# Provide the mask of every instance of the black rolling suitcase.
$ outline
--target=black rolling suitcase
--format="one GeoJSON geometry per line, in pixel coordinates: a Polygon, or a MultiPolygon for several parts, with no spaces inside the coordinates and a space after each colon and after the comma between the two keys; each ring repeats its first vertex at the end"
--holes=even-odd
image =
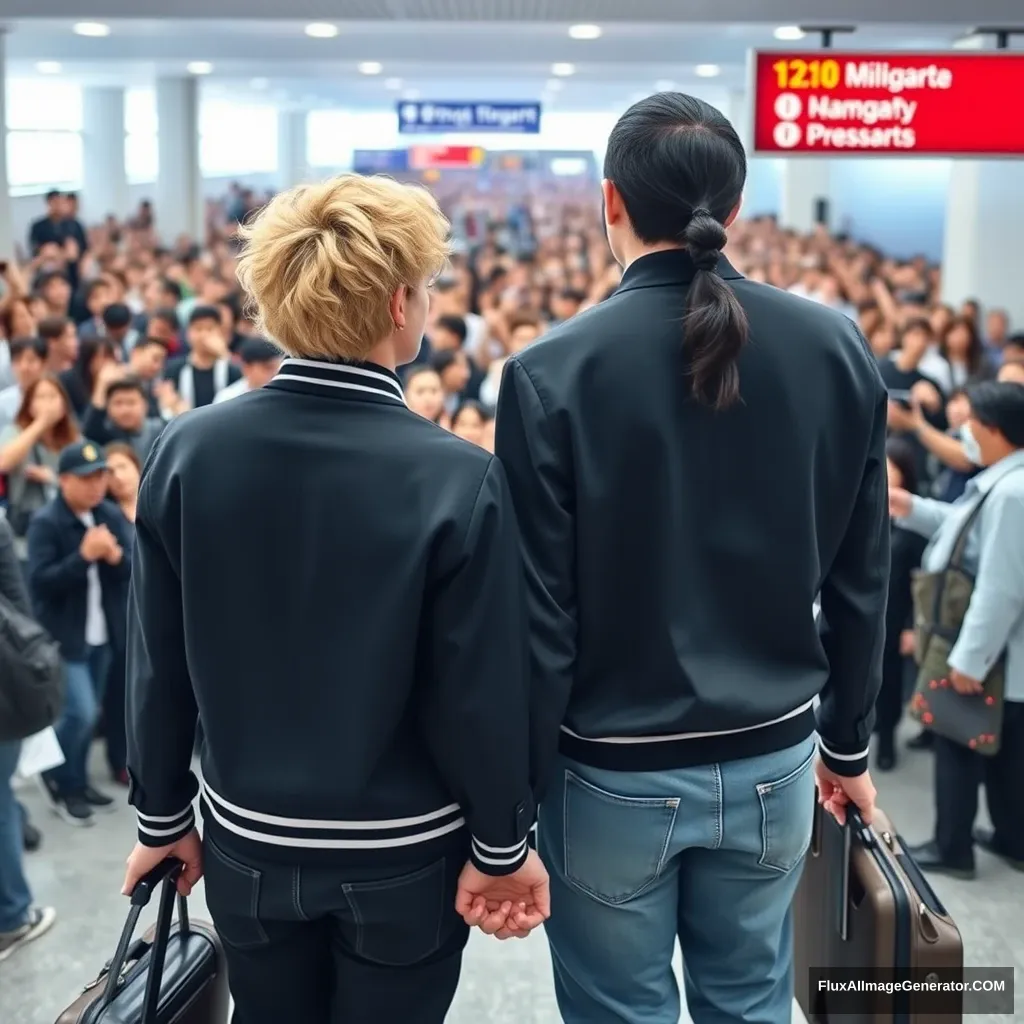
{"type": "Polygon", "coordinates": [[[211,924],[190,920],[185,898],[176,893],[176,882],[182,868],[182,862],[169,858],[138,882],[131,895],[131,909],[114,955],[97,977],[59,1017],[56,1024],[226,1024],[229,1010],[229,994],[222,947],[211,924]],[[148,905],[157,888],[162,888],[157,923],[142,938],[132,941],[141,910],[148,905]],[[171,928],[176,903],[178,907],[177,928],[171,928]]]}

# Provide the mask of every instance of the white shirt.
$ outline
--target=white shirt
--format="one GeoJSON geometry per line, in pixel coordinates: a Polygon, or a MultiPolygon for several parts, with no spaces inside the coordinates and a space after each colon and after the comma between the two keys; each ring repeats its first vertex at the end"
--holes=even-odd
{"type": "Polygon", "coordinates": [[[0,429],[12,423],[20,407],[23,395],[20,388],[16,383],[0,391],[0,429]]]}
{"type": "Polygon", "coordinates": [[[250,388],[248,381],[243,377],[233,383],[223,388],[215,394],[214,400],[214,404],[220,403],[240,396],[248,392],[250,388]]]}
{"type": "MultiPolygon", "coordinates": [[[[108,633],[102,601],[102,591],[97,563],[91,563],[87,572],[87,601],[85,635],[87,646],[104,646],[108,641],[108,633]]],[[[96,525],[95,518],[91,512],[80,514],[79,518],[88,529],[96,525]]]]}

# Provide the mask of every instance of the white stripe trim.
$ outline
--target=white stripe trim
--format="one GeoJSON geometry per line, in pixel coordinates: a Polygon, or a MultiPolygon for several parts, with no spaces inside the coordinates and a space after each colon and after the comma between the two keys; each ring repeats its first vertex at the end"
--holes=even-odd
{"type": "Polygon", "coordinates": [[[575,738],[586,742],[629,745],[668,742],[732,735],[765,728],[799,716],[812,707],[814,703],[814,697],[794,710],[770,721],[751,726],[719,731],[686,733],[652,736],[626,737],[585,737],[576,733],[564,725],[560,726],[562,731],[575,738]]]}
{"type": "Polygon", "coordinates": [[[193,815],[186,819],[182,819],[180,825],[174,828],[166,829],[153,829],[141,823],[141,821],[137,823],[138,830],[143,833],[157,838],[174,836],[181,832],[186,828],[191,829],[195,824],[195,819],[193,815]]]}
{"type": "Polygon", "coordinates": [[[870,748],[866,747],[862,752],[854,754],[842,754],[835,752],[826,745],[823,740],[819,737],[818,743],[822,751],[829,756],[837,760],[846,761],[855,761],[864,758],[868,756],[870,748]]]}
{"type": "Polygon", "coordinates": [[[201,785],[203,793],[211,804],[219,804],[221,808],[255,823],[259,823],[294,829],[345,830],[353,831],[366,830],[384,830],[405,828],[433,821],[459,811],[459,803],[452,803],[438,810],[416,816],[396,819],[349,821],[335,821],[319,819],[305,819],[285,817],[249,810],[227,800],[212,790],[204,780],[201,785]]]}
{"type": "Polygon", "coordinates": [[[213,802],[208,802],[207,806],[215,819],[222,827],[243,837],[261,843],[292,848],[319,849],[380,849],[407,846],[423,843],[458,830],[464,826],[465,820],[461,817],[439,828],[430,831],[409,836],[378,840],[362,839],[324,839],[282,836],[259,832],[244,828],[224,818],[217,809],[213,802]]]}
{"type": "Polygon", "coordinates": [[[337,373],[348,373],[372,378],[386,383],[397,393],[398,397],[404,398],[401,386],[398,382],[386,375],[370,370],[345,364],[334,364],[292,357],[288,357],[282,361],[281,370],[293,366],[314,368],[337,373]]]}
{"type": "Polygon", "coordinates": [[[526,848],[520,850],[518,854],[507,858],[494,858],[481,855],[474,847],[473,853],[476,859],[485,864],[497,866],[507,866],[515,863],[520,860],[526,848]]]}
{"type": "Polygon", "coordinates": [[[354,390],[376,394],[391,398],[405,405],[404,397],[385,391],[380,388],[333,380],[322,379],[282,373],[278,373],[273,379],[298,382],[354,390]]]}
{"type": "Polygon", "coordinates": [[[481,842],[476,837],[472,837],[472,842],[476,847],[489,853],[510,853],[521,852],[523,848],[528,844],[525,838],[514,846],[499,848],[489,846],[481,842]]]}
{"type": "Polygon", "coordinates": [[[164,816],[159,816],[147,815],[137,811],[137,816],[140,821],[156,824],[169,823],[177,821],[184,818],[188,815],[193,814],[193,805],[190,803],[186,809],[176,815],[164,816]]]}

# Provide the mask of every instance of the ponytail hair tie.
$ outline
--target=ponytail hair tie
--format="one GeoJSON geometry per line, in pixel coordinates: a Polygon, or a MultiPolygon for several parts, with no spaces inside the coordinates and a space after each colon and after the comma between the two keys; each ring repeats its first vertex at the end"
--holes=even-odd
{"type": "Polygon", "coordinates": [[[699,216],[702,216],[714,219],[712,213],[707,209],[703,207],[694,207],[691,212],[691,221],[699,216]]]}

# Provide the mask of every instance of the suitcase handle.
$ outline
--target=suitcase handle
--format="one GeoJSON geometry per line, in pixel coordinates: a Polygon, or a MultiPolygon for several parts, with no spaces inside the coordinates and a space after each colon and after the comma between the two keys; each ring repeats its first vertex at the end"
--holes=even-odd
{"type": "Polygon", "coordinates": [[[871,828],[864,820],[858,808],[851,803],[846,806],[846,813],[847,823],[854,837],[860,841],[863,846],[870,848],[874,846],[876,841],[874,833],[871,828]]]}
{"type": "Polygon", "coordinates": [[[130,894],[131,908],[109,968],[106,985],[97,1013],[107,1007],[116,996],[139,917],[158,887],[162,885],[158,916],[147,975],[142,1024],[156,1021],[160,984],[170,933],[175,903],[179,911],[179,930],[183,935],[189,932],[189,922],[186,898],[177,892],[176,884],[185,864],[175,858],[167,858],[139,880],[130,894]]]}

